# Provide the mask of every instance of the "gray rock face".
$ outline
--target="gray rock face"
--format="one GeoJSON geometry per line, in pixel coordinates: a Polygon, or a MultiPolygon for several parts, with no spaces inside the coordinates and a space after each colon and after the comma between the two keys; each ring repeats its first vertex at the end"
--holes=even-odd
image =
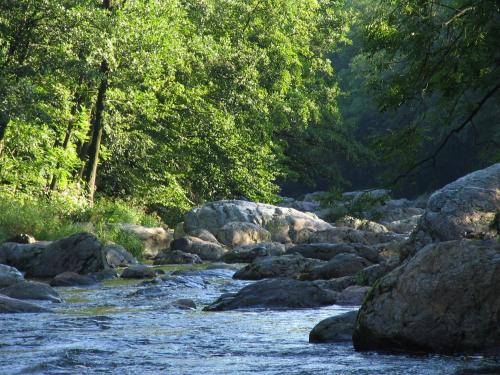
{"type": "Polygon", "coordinates": [[[357,273],[356,276],[357,282],[361,285],[368,286],[372,286],[379,279],[384,276],[395,268],[399,265],[399,258],[391,258],[384,262],[379,264],[375,264],[367,267],[357,273]]]}
{"type": "MultiPolygon", "coordinates": [[[[212,242],[218,244],[219,244],[219,242],[215,236],[211,233],[208,231],[204,229],[198,229],[188,234],[191,236],[196,237],[204,241],[208,242],[212,242]]],[[[182,234],[184,235],[177,237],[180,238],[182,237],[186,234],[182,234]]]]}
{"type": "Polygon", "coordinates": [[[310,234],[316,231],[331,228],[331,225],[320,219],[314,214],[301,212],[291,208],[287,208],[264,204],[245,201],[233,200],[226,200],[209,203],[194,209],[185,215],[184,228],[187,233],[200,229],[205,229],[213,233],[218,233],[223,226],[231,222],[242,222],[255,224],[265,229],[271,233],[272,241],[284,243],[288,243],[292,242],[297,243],[307,242],[310,234]]]}
{"type": "Polygon", "coordinates": [[[336,304],[344,306],[357,306],[362,304],[365,297],[371,288],[366,286],[352,285],[343,290],[339,295],[336,304]]]}
{"type": "Polygon", "coordinates": [[[314,282],[291,280],[293,279],[270,279],[260,281],[245,287],[235,294],[227,294],[223,295],[215,302],[203,309],[207,311],[221,311],[248,308],[268,308],[272,309],[301,308],[310,308],[334,304],[336,299],[337,293],[322,288],[314,282]]]}
{"type": "Polygon", "coordinates": [[[256,258],[270,256],[279,256],[285,254],[285,245],[277,242],[266,242],[253,245],[247,245],[239,246],[231,251],[225,254],[222,259],[224,262],[231,263],[249,263],[253,262],[256,258]]]}
{"type": "Polygon", "coordinates": [[[427,245],[413,257],[377,282],[368,296],[360,310],[356,329],[353,338],[356,350],[376,350],[419,351],[445,353],[467,352],[471,353],[478,352],[500,354],[500,244],[490,241],[459,240],[427,245]]]}
{"type": "Polygon", "coordinates": [[[471,173],[447,185],[433,194],[429,199],[426,211],[420,220],[416,231],[412,237],[422,245],[438,241],[447,241],[465,238],[480,239],[485,239],[497,237],[499,233],[500,193],[500,162],[488,168],[471,173]]]}
{"type": "Polygon", "coordinates": [[[221,259],[222,257],[228,250],[216,243],[204,241],[196,237],[189,236],[185,236],[175,240],[171,244],[171,250],[179,250],[188,253],[196,254],[203,260],[212,261],[216,261],[221,259]]]}
{"type": "Polygon", "coordinates": [[[369,261],[354,254],[344,253],[336,256],[327,263],[312,270],[309,274],[309,278],[312,280],[316,280],[321,279],[326,280],[346,276],[355,275],[359,271],[372,264],[369,261]]]}
{"type": "Polygon", "coordinates": [[[263,242],[270,240],[271,235],[267,230],[256,224],[247,222],[229,222],[222,227],[217,233],[217,237],[222,244],[231,247],[235,247],[243,245],[248,245],[263,242]]]}
{"type": "Polygon", "coordinates": [[[58,275],[51,280],[50,285],[54,287],[69,286],[79,286],[92,285],[97,283],[97,281],[94,277],[82,275],[72,272],[65,272],[58,275]]]}
{"type": "Polygon", "coordinates": [[[15,284],[9,286],[5,288],[0,289],[0,293],[9,297],[17,299],[45,300],[58,303],[62,302],[62,299],[58,293],[51,287],[47,284],[38,282],[30,281],[22,281],[15,284]]]}
{"type": "Polygon", "coordinates": [[[389,230],[383,225],[369,220],[356,218],[351,216],[346,216],[336,221],[336,225],[340,227],[346,227],[353,228],[359,230],[367,231],[377,233],[385,233],[389,230]]]}
{"type": "Polygon", "coordinates": [[[23,276],[16,268],[12,267],[2,264],[0,264],[0,288],[6,287],[16,283],[24,280],[23,276]]]}
{"type": "Polygon", "coordinates": [[[291,247],[287,249],[286,254],[292,254],[297,253],[305,257],[310,258],[328,261],[337,255],[343,253],[349,253],[356,254],[356,250],[355,247],[348,244],[320,243],[313,243],[309,244],[302,244],[291,247]]]}
{"type": "Polygon", "coordinates": [[[49,278],[66,271],[72,271],[80,274],[84,274],[101,271],[109,267],[102,252],[102,246],[100,242],[94,235],[87,233],[78,233],[54,242],[40,242],[33,244],[25,244],[5,243],[0,246],[0,263],[8,264],[17,268],[25,273],[26,277],[32,277],[49,278]]]}
{"type": "Polygon", "coordinates": [[[48,312],[52,312],[51,310],[37,306],[33,304],[6,296],[0,294],[0,313],[35,313],[48,312]]]}
{"type": "Polygon", "coordinates": [[[336,342],[350,342],[355,328],[358,311],[352,311],[346,313],[328,318],[323,320],[312,329],[309,335],[309,342],[313,343],[336,342]]]}
{"type": "Polygon", "coordinates": [[[121,275],[121,278],[136,279],[152,278],[156,277],[156,272],[153,268],[140,264],[136,264],[138,265],[132,265],[125,269],[121,275]]]}
{"type": "Polygon", "coordinates": [[[174,238],[174,231],[160,227],[155,228],[151,228],[133,224],[121,224],[120,227],[124,230],[134,234],[143,242],[144,248],[144,256],[148,258],[154,258],[162,251],[168,249],[174,238]]]}
{"type": "Polygon", "coordinates": [[[258,258],[253,262],[235,273],[233,278],[247,280],[258,280],[268,278],[289,277],[291,278],[299,276],[300,274],[309,272],[316,267],[325,264],[325,262],[314,259],[305,258],[297,254],[287,255],[277,257],[273,256],[268,257],[258,258]]]}
{"type": "Polygon", "coordinates": [[[313,233],[309,238],[309,243],[323,243],[346,244],[352,244],[354,243],[368,245],[373,245],[377,244],[404,240],[404,236],[389,232],[376,233],[368,231],[364,231],[346,227],[337,227],[313,233]]]}
{"type": "Polygon", "coordinates": [[[124,267],[129,265],[138,263],[137,259],[124,248],[122,246],[112,243],[110,243],[103,247],[103,253],[106,259],[108,265],[113,268],[120,267],[124,267]]]}
{"type": "Polygon", "coordinates": [[[171,251],[167,251],[163,253],[156,258],[154,262],[155,265],[160,264],[201,264],[202,260],[197,254],[186,253],[179,250],[173,250],[171,251]]]}

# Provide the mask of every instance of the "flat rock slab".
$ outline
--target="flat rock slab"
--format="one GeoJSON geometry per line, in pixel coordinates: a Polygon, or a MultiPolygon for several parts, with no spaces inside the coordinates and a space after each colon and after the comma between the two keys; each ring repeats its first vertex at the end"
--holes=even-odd
{"type": "Polygon", "coordinates": [[[8,287],[0,289],[0,293],[9,297],[17,299],[45,300],[58,303],[62,302],[62,299],[58,293],[52,287],[47,284],[38,282],[30,281],[21,281],[8,287]]]}
{"type": "Polygon", "coordinates": [[[37,313],[52,312],[52,310],[41,307],[27,302],[16,299],[0,294],[0,313],[37,313]]]}

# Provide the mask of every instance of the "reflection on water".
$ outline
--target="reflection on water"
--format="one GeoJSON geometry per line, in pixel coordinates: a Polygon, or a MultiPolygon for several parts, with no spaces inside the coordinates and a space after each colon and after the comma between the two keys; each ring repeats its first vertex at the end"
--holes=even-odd
{"type": "Polygon", "coordinates": [[[208,270],[181,273],[162,284],[141,286],[139,282],[99,286],[89,289],[59,288],[67,303],[50,305],[58,314],[0,314],[0,374],[92,374],[96,373],[147,374],[392,374],[454,374],[457,370],[487,364],[486,360],[478,358],[431,356],[419,357],[356,353],[350,344],[308,344],[308,335],[311,328],[322,319],[350,310],[336,306],[313,310],[202,312],[202,307],[224,293],[237,291],[248,282],[231,280],[232,270],[208,270]],[[170,304],[180,298],[192,298],[198,306],[197,310],[178,310],[170,304]]]}

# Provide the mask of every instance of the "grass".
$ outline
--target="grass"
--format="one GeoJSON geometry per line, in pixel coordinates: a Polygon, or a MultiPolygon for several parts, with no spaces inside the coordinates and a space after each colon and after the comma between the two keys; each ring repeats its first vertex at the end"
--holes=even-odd
{"type": "Polygon", "coordinates": [[[152,227],[163,225],[158,216],[146,213],[144,208],[126,202],[103,199],[98,200],[93,207],[66,197],[36,198],[0,193],[0,243],[18,234],[28,234],[39,240],[56,240],[80,232],[92,232],[103,242],[111,241],[124,247],[136,257],[141,258],[143,251],[143,244],[134,234],[124,231],[118,226],[112,224],[125,223],[137,224],[152,227]]]}

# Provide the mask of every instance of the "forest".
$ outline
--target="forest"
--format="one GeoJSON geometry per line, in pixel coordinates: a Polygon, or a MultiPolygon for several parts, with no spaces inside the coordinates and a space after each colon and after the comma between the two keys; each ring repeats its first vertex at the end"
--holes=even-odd
{"type": "MultiPolygon", "coordinates": [[[[371,367],[366,358],[353,351],[380,350],[447,354],[493,353],[495,360],[445,358],[442,369],[438,358],[405,358],[401,365],[380,354],[381,373],[403,374],[409,365],[420,369],[415,374],[465,374],[469,364],[496,370],[500,344],[498,291],[490,290],[499,278],[498,256],[500,249],[500,4],[498,0],[0,0],[0,323],[2,312],[49,312],[49,306],[30,307],[10,301],[6,279],[48,281],[51,286],[97,285],[80,296],[72,289],[49,293],[51,301],[62,302],[61,314],[69,314],[67,324],[80,324],[80,316],[111,318],[118,311],[138,328],[147,305],[179,330],[160,302],[175,283],[176,301],[169,301],[169,308],[192,311],[201,325],[223,324],[207,312],[262,308],[279,310],[250,324],[244,311],[233,326],[209,336],[210,345],[228,345],[241,364],[193,360],[193,366],[155,346],[173,364],[139,365],[134,353],[148,349],[135,344],[133,353],[112,354],[122,359],[124,372],[164,373],[178,365],[178,373],[327,373],[320,363],[327,347],[309,352],[311,369],[304,363],[286,362],[286,347],[303,350],[298,329],[280,337],[276,354],[259,339],[258,328],[287,331],[286,322],[316,322],[334,314],[311,331],[310,342],[343,340],[347,334],[350,345],[334,351],[340,367],[330,368],[332,373],[359,373],[371,367]],[[225,343],[211,342],[217,335],[228,342],[243,339],[261,360],[255,361],[225,343]],[[296,308],[356,305],[356,310],[308,310],[301,315],[296,308]],[[344,356],[356,355],[360,368],[340,365],[344,356]],[[460,299],[441,285],[463,285],[460,299]],[[472,323],[464,318],[466,310],[482,318],[472,323]],[[130,284],[130,280],[147,279],[149,284],[130,284]],[[428,264],[441,265],[440,273],[427,268],[428,264]],[[412,306],[427,306],[431,311],[414,311],[412,306]],[[403,291],[416,299],[407,305],[403,291]],[[422,296],[412,288],[421,281],[422,296]],[[120,270],[109,280],[105,272],[120,270]],[[382,317],[392,316],[389,329],[382,317]],[[114,301],[100,306],[99,299],[114,301]]],[[[23,343],[18,325],[25,321],[6,317],[15,340],[5,345],[13,350],[23,343]]],[[[33,373],[79,372],[75,363],[36,368],[33,373]]],[[[3,358],[0,341],[0,366],[16,374],[30,369],[3,358]]],[[[101,369],[91,353],[89,373],[111,370],[106,359],[101,369]]],[[[194,337],[206,337],[184,314],[183,329],[195,331],[194,337]]],[[[226,355],[203,348],[200,352],[208,358],[226,355]]],[[[105,354],[110,344],[107,338],[95,343],[105,354]]],[[[155,321],[141,321],[169,337],[155,321]]],[[[182,335],[181,342],[189,348],[199,346],[182,335]]],[[[63,354],[87,364],[77,352],[63,354]]]]}

